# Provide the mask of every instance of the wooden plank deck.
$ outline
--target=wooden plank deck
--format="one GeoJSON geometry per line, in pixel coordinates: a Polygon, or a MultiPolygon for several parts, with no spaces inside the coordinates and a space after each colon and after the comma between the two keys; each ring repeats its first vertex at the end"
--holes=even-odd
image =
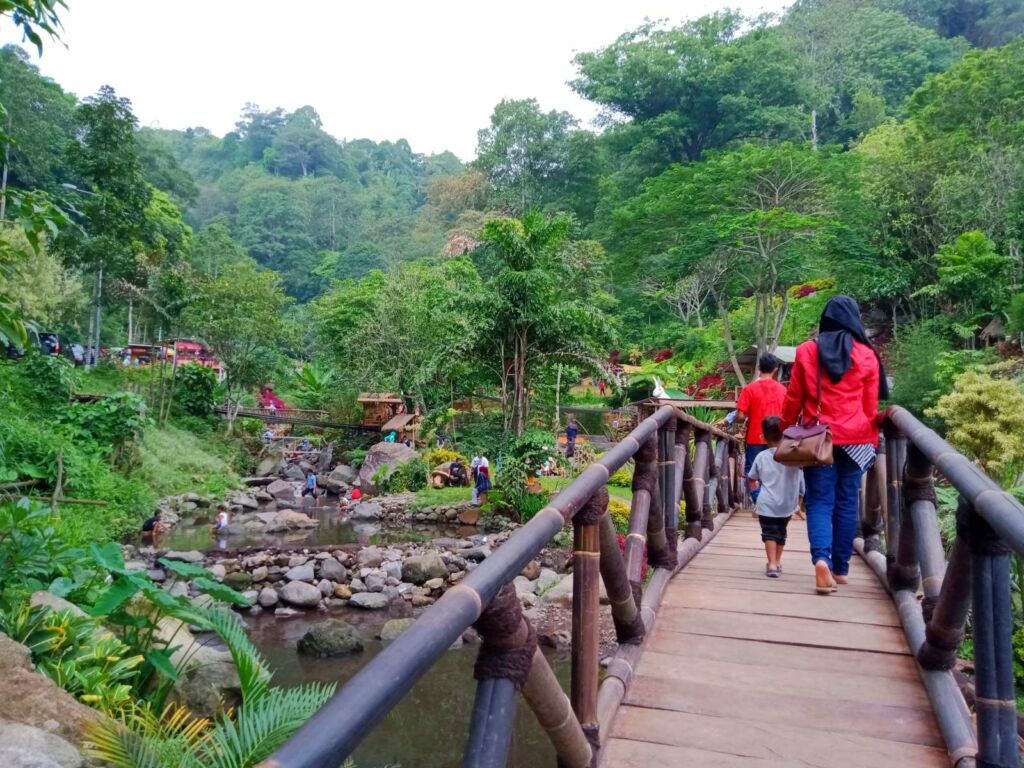
{"type": "Polygon", "coordinates": [[[736,513],[717,536],[670,584],[665,594],[654,632],[647,638],[634,681],[613,723],[601,763],[606,768],[795,768],[843,766],[847,768],[945,768],[948,764],[944,745],[892,603],[870,570],[855,556],[848,585],[830,597],[815,594],[804,521],[791,521],[782,578],[766,579],[758,523],[747,513],[736,513]]]}

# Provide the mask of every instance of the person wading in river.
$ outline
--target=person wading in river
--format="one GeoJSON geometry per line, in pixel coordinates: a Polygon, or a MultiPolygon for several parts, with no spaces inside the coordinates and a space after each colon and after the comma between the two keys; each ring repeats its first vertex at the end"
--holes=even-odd
{"type": "Polygon", "coordinates": [[[812,561],[816,571],[816,590],[821,594],[834,593],[837,584],[846,584],[857,526],[858,498],[862,474],[875,460],[879,430],[876,418],[879,400],[889,397],[884,368],[864,329],[857,304],[851,297],[840,295],[829,300],[822,313],[817,340],[806,341],[798,347],[790,383],[783,406],[782,425],[784,429],[801,422],[805,424],[821,423],[830,426],[833,443],[833,464],[803,468],[806,488],[805,503],[812,561]]]}

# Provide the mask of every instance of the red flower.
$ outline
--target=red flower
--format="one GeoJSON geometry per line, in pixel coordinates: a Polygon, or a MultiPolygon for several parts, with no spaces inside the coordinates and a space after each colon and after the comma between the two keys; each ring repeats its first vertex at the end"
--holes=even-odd
{"type": "Polygon", "coordinates": [[[800,286],[796,289],[794,294],[796,298],[802,298],[813,295],[817,292],[817,288],[812,283],[808,283],[800,286]]]}
{"type": "Polygon", "coordinates": [[[673,357],[673,352],[669,349],[664,349],[659,352],[655,358],[654,362],[659,363],[664,361],[673,357]]]}

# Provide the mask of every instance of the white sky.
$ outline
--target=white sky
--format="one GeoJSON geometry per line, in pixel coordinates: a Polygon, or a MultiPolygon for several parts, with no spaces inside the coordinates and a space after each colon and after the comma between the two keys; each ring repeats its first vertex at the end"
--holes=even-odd
{"type": "MultiPolygon", "coordinates": [[[[477,130],[486,125],[494,105],[503,98],[537,98],[543,110],[568,110],[588,125],[596,110],[573,93],[566,82],[576,75],[571,62],[574,52],[597,49],[648,18],[666,18],[675,23],[729,6],[750,14],[781,10],[785,0],[518,0],[512,3],[483,0],[388,1],[301,0],[67,0],[70,10],[64,13],[64,46],[48,42],[38,63],[42,72],[82,98],[107,83],[132,101],[141,124],[169,128],[204,126],[220,135],[232,129],[245,101],[267,108],[313,105],[322,117],[325,129],[337,138],[408,139],[415,151],[430,153],[450,149],[465,160],[474,156],[477,130]]],[[[0,43],[19,41],[8,19],[0,29],[0,43]]]]}

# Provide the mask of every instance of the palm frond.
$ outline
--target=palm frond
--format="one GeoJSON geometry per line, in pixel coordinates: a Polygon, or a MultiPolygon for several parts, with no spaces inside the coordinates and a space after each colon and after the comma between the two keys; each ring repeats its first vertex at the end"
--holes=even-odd
{"type": "Polygon", "coordinates": [[[114,768],[163,768],[174,765],[178,768],[200,768],[199,751],[209,732],[210,721],[204,718],[196,718],[184,707],[169,705],[159,715],[149,706],[133,707],[119,722],[107,719],[90,724],[87,728],[86,754],[114,768]]]}
{"type": "Polygon", "coordinates": [[[268,756],[333,695],[336,686],[316,683],[289,689],[274,689],[274,696],[265,696],[242,706],[236,719],[224,718],[218,722],[202,745],[202,761],[205,768],[249,768],[268,756]]]}
{"type": "Polygon", "coordinates": [[[204,607],[196,609],[202,624],[218,634],[228,648],[239,675],[242,699],[247,707],[255,704],[266,696],[272,673],[265,659],[252,643],[237,616],[228,610],[215,607],[204,607]]]}

